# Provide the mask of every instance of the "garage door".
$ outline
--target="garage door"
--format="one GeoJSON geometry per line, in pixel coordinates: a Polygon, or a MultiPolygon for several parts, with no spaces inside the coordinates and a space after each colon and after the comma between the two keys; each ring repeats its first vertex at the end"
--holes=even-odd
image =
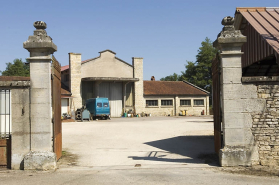
{"type": "Polygon", "coordinates": [[[122,111],[122,83],[120,82],[116,83],[110,82],[104,82],[99,85],[99,97],[105,97],[109,99],[110,105],[111,117],[121,117],[122,111]]]}

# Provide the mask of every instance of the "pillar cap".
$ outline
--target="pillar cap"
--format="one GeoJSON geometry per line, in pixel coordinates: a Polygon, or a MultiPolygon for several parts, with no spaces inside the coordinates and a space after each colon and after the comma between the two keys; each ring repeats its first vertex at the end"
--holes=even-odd
{"type": "Polygon", "coordinates": [[[56,50],[57,52],[57,47],[53,42],[51,37],[47,35],[47,33],[45,30],[47,26],[47,25],[45,22],[41,21],[35,21],[33,25],[36,29],[33,35],[29,36],[28,40],[23,43],[23,47],[29,51],[30,52],[38,50],[43,50],[50,54],[53,54],[56,50]]]}
{"type": "Polygon", "coordinates": [[[243,35],[240,30],[235,30],[234,23],[234,18],[229,16],[222,18],[222,25],[224,25],[223,29],[222,30],[218,35],[216,40],[214,41],[213,46],[218,48],[219,46],[219,44],[241,44],[241,45],[246,42],[247,42],[247,40],[246,36],[243,35]]]}

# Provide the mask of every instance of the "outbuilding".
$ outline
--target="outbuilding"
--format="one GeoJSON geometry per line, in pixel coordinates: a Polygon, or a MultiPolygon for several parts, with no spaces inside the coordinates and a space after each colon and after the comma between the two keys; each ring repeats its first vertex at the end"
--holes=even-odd
{"type": "Polygon", "coordinates": [[[90,98],[105,97],[110,100],[111,117],[121,117],[125,112],[129,112],[133,114],[138,114],[147,113],[153,115],[178,115],[183,110],[187,110],[189,115],[209,115],[209,93],[188,82],[171,82],[149,81],[143,81],[143,58],[133,57],[132,60],[132,65],[116,57],[116,53],[110,50],[104,50],[106,51],[101,51],[99,56],[81,62],[81,54],[77,53],[69,53],[69,65],[61,67],[61,79],[63,86],[71,92],[71,100],[68,101],[69,109],[69,113],[85,105],[85,101],[90,98]]]}

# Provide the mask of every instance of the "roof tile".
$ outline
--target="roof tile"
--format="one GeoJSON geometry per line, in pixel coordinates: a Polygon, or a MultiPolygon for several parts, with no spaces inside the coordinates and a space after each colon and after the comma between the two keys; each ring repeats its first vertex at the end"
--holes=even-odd
{"type": "Polygon", "coordinates": [[[197,88],[182,81],[144,81],[144,95],[207,95],[207,93],[197,88]]]}

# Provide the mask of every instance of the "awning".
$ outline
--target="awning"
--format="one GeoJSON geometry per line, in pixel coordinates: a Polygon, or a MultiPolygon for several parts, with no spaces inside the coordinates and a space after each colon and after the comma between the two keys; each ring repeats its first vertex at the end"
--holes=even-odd
{"type": "Polygon", "coordinates": [[[139,78],[130,78],[114,77],[85,77],[87,78],[82,78],[82,81],[110,81],[125,82],[123,81],[128,82],[132,82],[139,81],[139,78]]]}

